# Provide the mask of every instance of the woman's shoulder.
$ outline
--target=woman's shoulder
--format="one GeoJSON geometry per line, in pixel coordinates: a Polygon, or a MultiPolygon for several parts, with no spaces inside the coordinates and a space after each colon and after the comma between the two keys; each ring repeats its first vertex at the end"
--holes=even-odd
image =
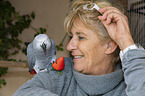
{"type": "Polygon", "coordinates": [[[58,89],[62,89],[64,85],[66,82],[70,82],[71,79],[73,74],[72,75],[73,71],[73,62],[71,58],[65,57],[64,56],[64,61],[65,65],[64,69],[62,71],[52,70],[51,70],[47,72],[41,72],[37,74],[36,74],[34,78],[39,80],[44,86],[44,88],[48,89],[52,89],[51,88],[53,89],[53,87],[50,88],[50,84],[51,85],[58,87],[60,88],[58,89]],[[49,88],[48,87],[49,85],[49,88]]]}
{"type": "Polygon", "coordinates": [[[69,75],[67,74],[71,75],[73,71],[73,62],[72,58],[68,57],[66,57],[64,58],[65,64],[64,70],[61,71],[64,73],[66,74],[64,75],[69,75]]]}
{"type": "Polygon", "coordinates": [[[37,74],[36,73],[36,77],[40,79],[40,78],[43,79],[41,78],[45,79],[49,78],[50,79],[56,79],[62,77],[66,77],[68,74],[71,75],[73,70],[73,62],[72,58],[68,57],[64,57],[64,65],[65,65],[63,70],[62,71],[58,71],[53,69],[46,72],[41,72],[37,74]]]}
{"type": "Polygon", "coordinates": [[[68,57],[64,57],[65,67],[66,68],[70,67],[70,69],[73,65],[73,61],[72,58],[68,57]]]}

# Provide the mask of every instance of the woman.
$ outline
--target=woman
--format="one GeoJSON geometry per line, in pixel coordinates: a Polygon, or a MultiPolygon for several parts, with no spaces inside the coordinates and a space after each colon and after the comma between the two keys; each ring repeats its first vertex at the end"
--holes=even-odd
{"type": "Polygon", "coordinates": [[[71,53],[73,57],[73,61],[69,58],[65,58],[65,67],[62,75],[58,75],[57,71],[52,71],[39,73],[17,90],[14,96],[144,96],[145,92],[145,51],[139,48],[135,45],[130,33],[127,18],[123,13],[118,7],[114,7],[109,1],[102,1],[102,0],[95,2],[96,5],[100,8],[99,10],[91,9],[94,6],[94,2],[85,0],[79,0],[73,3],[72,10],[65,20],[65,28],[69,35],[72,37],[67,47],[67,48],[71,53]],[[122,68],[121,70],[120,64],[117,64],[119,51],[118,53],[119,47],[121,50],[122,68]],[[83,7],[88,5],[87,9],[83,7]]]}

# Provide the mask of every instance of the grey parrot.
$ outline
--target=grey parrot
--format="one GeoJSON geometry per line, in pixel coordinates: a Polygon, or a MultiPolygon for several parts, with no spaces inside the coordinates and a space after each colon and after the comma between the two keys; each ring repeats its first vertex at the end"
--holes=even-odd
{"type": "Polygon", "coordinates": [[[27,60],[29,68],[29,70],[30,74],[33,69],[37,72],[36,73],[43,71],[47,71],[49,70],[47,69],[52,67],[52,63],[56,61],[56,49],[55,44],[53,40],[49,38],[48,37],[46,34],[40,34],[36,36],[32,42],[28,45],[27,50],[27,60]]]}

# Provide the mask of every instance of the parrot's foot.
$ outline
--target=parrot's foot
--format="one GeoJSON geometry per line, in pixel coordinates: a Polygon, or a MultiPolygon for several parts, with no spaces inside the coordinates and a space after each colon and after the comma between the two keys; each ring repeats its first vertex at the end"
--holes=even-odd
{"type": "Polygon", "coordinates": [[[55,71],[54,70],[58,72],[58,75],[62,75],[64,73],[61,71],[56,70],[53,68],[52,67],[51,71],[55,71]]]}
{"type": "Polygon", "coordinates": [[[64,73],[62,71],[58,71],[58,75],[62,75],[64,73]]]}

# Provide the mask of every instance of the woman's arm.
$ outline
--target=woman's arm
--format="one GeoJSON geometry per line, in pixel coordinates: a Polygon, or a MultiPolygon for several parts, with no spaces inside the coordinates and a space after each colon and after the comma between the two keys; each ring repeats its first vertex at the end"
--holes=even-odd
{"type": "Polygon", "coordinates": [[[124,55],[122,61],[122,65],[124,73],[125,82],[127,85],[126,92],[128,96],[144,96],[145,94],[145,50],[141,49],[131,49],[133,50],[128,50],[124,55]]]}
{"type": "Polygon", "coordinates": [[[30,80],[29,80],[18,89],[13,96],[60,96],[53,93],[56,93],[57,90],[55,90],[57,87],[57,83],[56,79],[48,75],[50,74],[47,73],[41,73],[36,75],[30,80]],[[55,80],[50,80],[53,78],[55,80]]]}

